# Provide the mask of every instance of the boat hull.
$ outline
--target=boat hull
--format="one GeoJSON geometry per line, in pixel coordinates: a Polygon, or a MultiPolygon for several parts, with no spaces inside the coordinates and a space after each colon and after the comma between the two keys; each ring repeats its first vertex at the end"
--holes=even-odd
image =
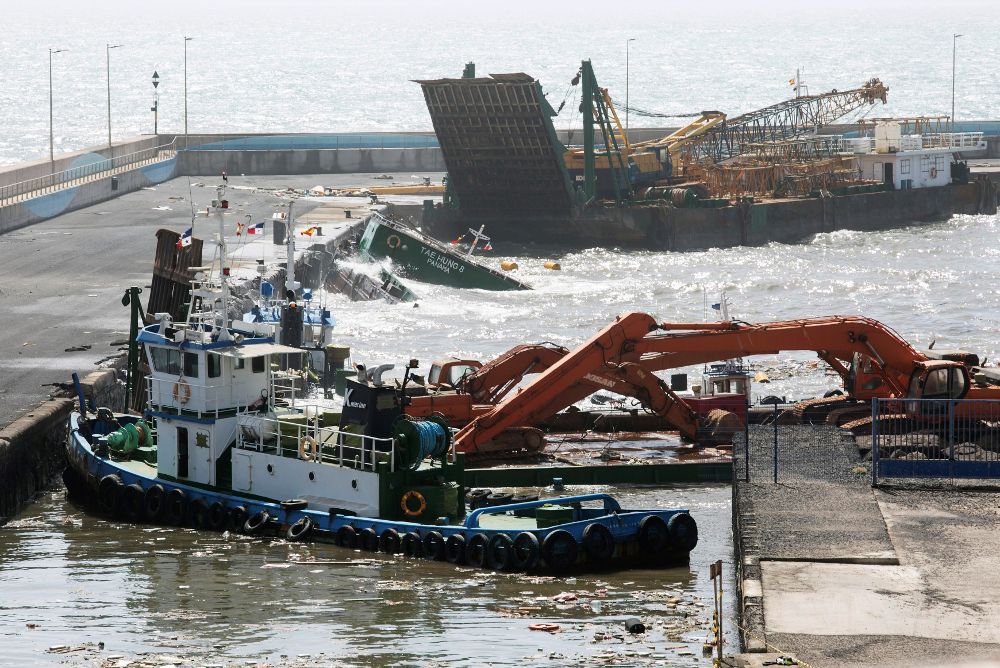
{"type": "Polygon", "coordinates": [[[418,547],[410,555],[502,570],[539,571],[557,573],[591,570],[673,566],[686,563],[697,540],[696,524],[685,509],[625,510],[606,499],[604,509],[580,509],[579,502],[609,497],[601,494],[501,505],[475,510],[460,523],[434,524],[355,516],[329,508],[315,508],[303,501],[281,501],[253,498],[225,490],[209,489],[159,477],[151,466],[146,471],[135,463],[114,461],[93,451],[79,413],[73,412],[69,418],[67,486],[71,494],[92,498],[103,513],[129,521],[192,526],[197,529],[244,532],[256,535],[334,543],[347,548],[394,553],[407,551],[405,535],[417,536],[418,547]],[[519,527],[517,516],[536,512],[542,503],[560,503],[575,504],[570,520],[541,528],[519,527]],[[653,535],[653,542],[643,528],[648,524],[661,530],[683,523],[688,533],[682,537],[653,535]],[[503,551],[523,534],[529,559],[512,558],[503,551]],[[558,533],[564,551],[545,556],[550,535],[558,533]],[[476,540],[483,545],[483,556],[464,550],[476,540]],[[461,544],[460,555],[445,550],[443,544],[461,544]],[[612,542],[594,541],[588,534],[598,533],[612,542]],[[150,501],[153,495],[167,501],[156,506],[150,501]],[[603,552],[595,553],[594,542],[603,552]]]}
{"type": "Polygon", "coordinates": [[[403,276],[428,283],[454,287],[497,291],[530,289],[530,287],[503,273],[481,265],[467,257],[455,252],[436,240],[425,238],[401,225],[389,225],[373,215],[358,246],[362,254],[372,260],[388,258],[396,265],[403,276]]]}

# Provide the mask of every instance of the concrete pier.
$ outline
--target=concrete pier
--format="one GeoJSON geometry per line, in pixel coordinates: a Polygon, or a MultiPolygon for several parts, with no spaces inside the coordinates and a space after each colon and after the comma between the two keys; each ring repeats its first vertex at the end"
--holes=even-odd
{"type": "Polygon", "coordinates": [[[816,666],[947,666],[1000,658],[1000,574],[995,567],[1000,519],[996,514],[1000,493],[994,488],[950,486],[946,480],[924,486],[872,489],[866,467],[851,436],[834,427],[784,426],[779,428],[778,484],[773,483],[773,433],[769,427],[751,430],[749,482],[745,481],[746,461],[742,447],[735,447],[734,520],[738,562],[742,635],[747,649],[787,653],[816,666]]]}

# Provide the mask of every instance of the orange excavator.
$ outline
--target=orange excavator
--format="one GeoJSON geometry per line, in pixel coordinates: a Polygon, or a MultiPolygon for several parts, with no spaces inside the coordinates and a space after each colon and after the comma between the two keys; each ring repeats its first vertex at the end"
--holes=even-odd
{"type": "Polygon", "coordinates": [[[849,396],[862,400],[880,397],[939,398],[1000,398],[1000,388],[971,386],[968,360],[932,359],[919,352],[885,325],[864,317],[832,317],[753,324],[729,321],[714,323],[658,323],[646,313],[629,313],[620,318],[573,351],[543,345],[546,353],[519,347],[488,365],[468,371],[464,387],[475,386],[479,400],[496,400],[495,405],[473,403],[473,395],[465,391],[470,408],[469,422],[456,434],[455,449],[468,453],[485,453],[510,447],[502,437],[505,431],[535,424],[601,388],[635,397],[676,426],[684,437],[701,443],[724,442],[735,430],[733,421],[720,414],[700,416],[652,372],[739,357],[795,350],[813,350],[841,376],[849,396]],[[527,373],[537,370],[538,375],[511,395],[511,391],[527,373]],[[526,368],[525,360],[533,361],[521,375],[511,371],[526,368]]]}

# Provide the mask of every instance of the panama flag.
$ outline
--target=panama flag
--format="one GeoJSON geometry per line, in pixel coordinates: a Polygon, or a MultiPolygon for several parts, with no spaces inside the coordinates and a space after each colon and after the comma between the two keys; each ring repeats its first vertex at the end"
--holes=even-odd
{"type": "Polygon", "coordinates": [[[250,235],[264,234],[264,222],[260,222],[249,226],[248,225],[247,232],[250,235]]]}
{"type": "Polygon", "coordinates": [[[192,241],[192,230],[194,229],[189,227],[186,231],[184,231],[176,243],[176,247],[179,249],[185,248],[191,245],[192,241]]]}

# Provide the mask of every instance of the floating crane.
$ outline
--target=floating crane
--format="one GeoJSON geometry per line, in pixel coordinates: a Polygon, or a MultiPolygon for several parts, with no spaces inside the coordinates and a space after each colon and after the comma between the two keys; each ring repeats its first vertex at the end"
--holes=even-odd
{"type": "Polygon", "coordinates": [[[685,162],[704,162],[719,163],[748,152],[751,145],[786,140],[813,133],[818,129],[852,112],[880,101],[885,104],[889,89],[877,78],[872,78],[861,87],[845,91],[834,90],[827,93],[801,96],[730,119],[725,119],[686,145],[683,150],[685,162]]]}

